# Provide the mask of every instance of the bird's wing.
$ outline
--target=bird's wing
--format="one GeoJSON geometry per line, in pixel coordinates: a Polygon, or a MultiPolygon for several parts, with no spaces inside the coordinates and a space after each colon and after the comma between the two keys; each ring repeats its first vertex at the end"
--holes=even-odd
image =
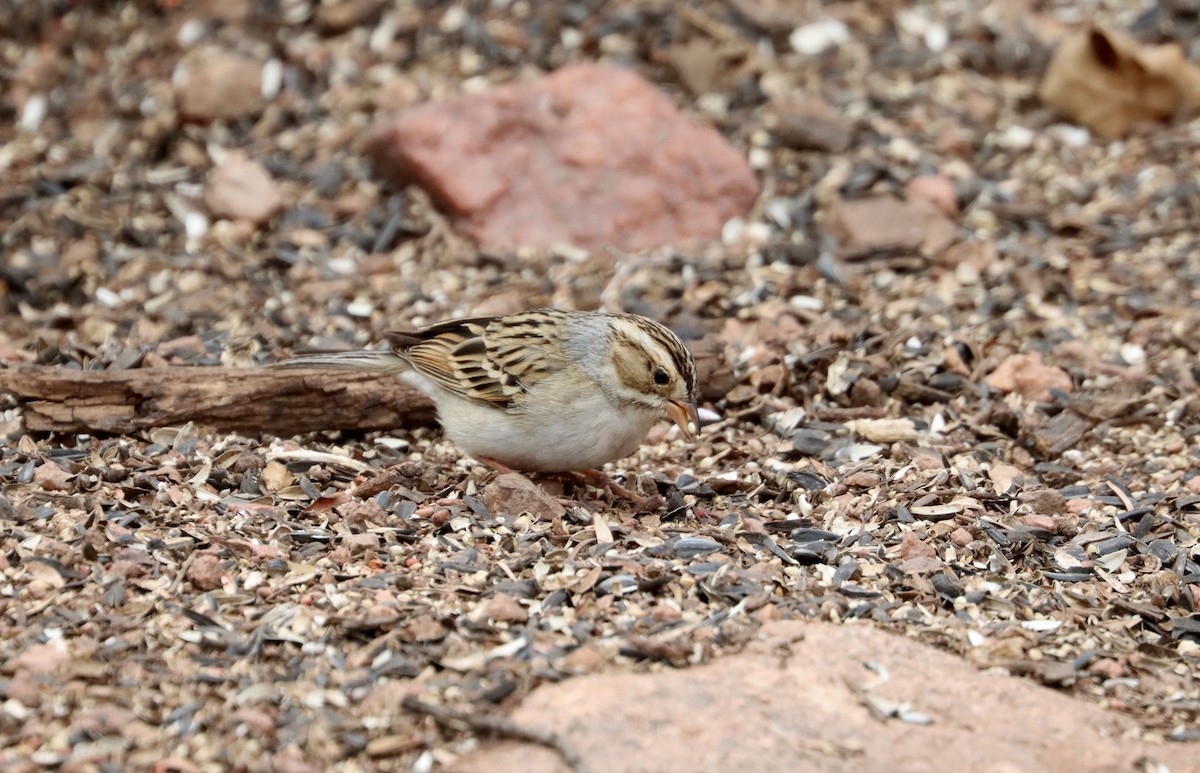
{"type": "Polygon", "coordinates": [[[560,313],[550,310],[539,310],[501,317],[472,317],[445,321],[417,331],[389,333],[396,354],[407,360],[413,369],[430,378],[452,393],[499,407],[507,407],[520,400],[534,384],[570,364],[562,337],[564,332],[560,313]]]}

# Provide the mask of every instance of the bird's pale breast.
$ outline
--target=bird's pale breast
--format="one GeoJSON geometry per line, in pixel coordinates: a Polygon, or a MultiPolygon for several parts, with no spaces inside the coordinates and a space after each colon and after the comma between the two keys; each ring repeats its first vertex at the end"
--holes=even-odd
{"type": "Polygon", "coordinates": [[[439,410],[440,419],[449,438],[464,451],[472,456],[492,459],[517,470],[542,472],[593,469],[601,467],[608,462],[628,456],[638,447],[657,418],[653,413],[639,410],[620,410],[597,390],[591,394],[577,394],[569,400],[539,401],[538,406],[514,411],[504,411],[467,400],[452,398],[440,401],[439,410]]]}

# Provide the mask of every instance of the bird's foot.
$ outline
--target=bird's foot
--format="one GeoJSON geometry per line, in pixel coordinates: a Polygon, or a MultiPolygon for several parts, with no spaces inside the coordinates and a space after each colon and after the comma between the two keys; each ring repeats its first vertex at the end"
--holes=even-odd
{"type": "Polygon", "coordinates": [[[641,510],[655,510],[659,508],[665,503],[665,499],[660,495],[643,496],[617,483],[602,472],[597,470],[580,470],[571,472],[584,482],[600,487],[609,493],[610,497],[620,497],[632,503],[641,510]]]}
{"type": "MultiPolygon", "coordinates": [[[[665,499],[660,495],[643,496],[617,483],[599,470],[577,470],[542,474],[546,477],[564,479],[577,484],[595,486],[604,490],[609,496],[610,505],[613,498],[619,497],[632,503],[639,509],[649,511],[658,509],[665,503],[665,499]]],[[[519,472],[496,460],[486,457],[476,457],[483,463],[500,474],[519,472]]]]}
{"type": "Polygon", "coordinates": [[[509,474],[517,471],[511,468],[495,459],[488,457],[475,457],[486,466],[490,468],[498,474],[509,474]]]}

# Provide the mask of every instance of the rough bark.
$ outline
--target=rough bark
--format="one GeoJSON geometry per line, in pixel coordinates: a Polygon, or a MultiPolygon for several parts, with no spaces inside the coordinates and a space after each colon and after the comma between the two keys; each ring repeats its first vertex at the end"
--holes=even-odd
{"type": "MultiPolygon", "coordinates": [[[[322,430],[362,431],[430,425],[437,421],[432,401],[389,375],[324,368],[300,369],[201,367],[148,368],[111,371],[82,371],[50,366],[18,365],[0,369],[0,394],[11,393],[22,406],[27,431],[104,434],[128,434],[155,427],[180,425],[189,422],[231,432],[287,436],[322,430]]],[[[722,399],[736,381],[730,368],[724,361],[721,342],[710,338],[690,344],[695,357],[702,399],[714,401],[722,399]]]]}
{"type": "Polygon", "coordinates": [[[154,427],[179,425],[190,421],[216,429],[247,434],[267,433],[285,436],[320,430],[371,430],[434,424],[435,412],[430,400],[388,375],[321,369],[271,369],[208,367],[147,368],[116,371],[82,371],[28,364],[0,370],[0,392],[12,393],[22,406],[27,431],[105,434],[128,434],[154,427]]]}

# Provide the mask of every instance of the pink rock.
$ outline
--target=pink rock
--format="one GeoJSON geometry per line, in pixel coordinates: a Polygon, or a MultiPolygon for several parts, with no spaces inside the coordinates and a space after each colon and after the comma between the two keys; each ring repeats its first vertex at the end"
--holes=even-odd
{"type": "Polygon", "coordinates": [[[493,514],[506,513],[514,516],[527,512],[537,518],[548,520],[561,516],[566,512],[565,507],[544,491],[538,485],[522,474],[513,472],[499,475],[486,485],[483,496],[485,504],[493,514]]]}
{"type": "Polygon", "coordinates": [[[727,220],[745,213],[758,196],[758,182],[741,154],[712,129],[698,125],[681,114],[666,96],[638,74],[609,66],[586,64],[566,67],[538,80],[495,88],[488,93],[458,97],[408,110],[378,126],[369,147],[384,172],[404,183],[415,182],[428,189],[441,205],[459,217],[463,229],[484,247],[496,249],[564,244],[595,250],[611,245],[625,250],[716,239],[727,220]]]}
{"type": "Polygon", "coordinates": [[[4,667],[4,671],[9,672],[25,671],[34,674],[43,675],[52,673],[69,658],[69,654],[65,648],[54,644],[35,644],[27,647],[19,654],[7,661],[4,667]]]}
{"type": "Polygon", "coordinates": [[[1039,529],[1053,533],[1057,531],[1057,525],[1052,517],[1044,514],[1029,514],[1018,518],[1023,526],[1033,529],[1039,529]]]}
{"type": "Polygon", "coordinates": [[[791,103],[780,108],[777,123],[772,132],[782,146],[798,150],[812,150],[831,153],[842,153],[849,149],[854,135],[854,124],[821,99],[812,98],[791,103]]]}
{"type": "Polygon", "coordinates": [[[279,773],[317,773],[324,769],[322,766],[312,763],[302,758],[301,753],[293,745],[276,754],[272,761],[272,767],[279,773]]]}
{"type": "Polygon", "coordinates": [[[1052,489],[1036,489],[1019,494],[1019,500],[1021,504],[1029,506],[1036,513],[1051,515],[1060,515],[1066,512],[1066,505],[1067,501],[1061,493],[1052,489]]]}
{"type": "Polygon", "coordinates": [[[73,479],[74,475],[66,471],[53,462],[48,460],[42,462],[34,471],[34,480],[44,491],[54,491],[65,490],[69,488],[69,482],[73,479]]]}
{"type": "Polygon", "coordinates": [[[1067,501],[1066,508],[1068,514],[1077,515],[1085,513],[1092,508],[1094,503],[1090,499],[1084,498],[1074,498],[1067,501]]]}
{"type": "MultiPolygon", "coordinates": [[[[862,625],[788,621],[768,624],[752,636],[743,651],[691,668],[636,672],[615,669],[541,685],[522,698],[509,717],[513,723],[556,737],[581,760],[575,768],[610,772],[719,770],[818,771],[825,773],[906,773],[935,770],[993,773],[1040,770],[1119,771],[1149,763],[1183,771],[1195,769],[1195,751],[1184,744],[1155,744],[1137,740],[1136,725],[1129,717],[1103,709],[1096,701],[1065,694],[995,670],[983,671],[969,661],[901,635],[862,625]],[[895,719],[882,720],[867,707],[872,699],[929,718],[927,726],[895,719]],[[863,662],[879,663],[890,676],[885,681],[865,673],[863,662]]],[[[554,751],[529,743],[488,739],[456,761],[452,769],[463,773],[508,770],[542,773],[569,770],[554,751]]]]}
{"type": "Polygon", "coordinates": [[[98,705],[86,709],[73,715],[71,725],[71,732],[76,734],[85,733],[93,737],[121,733],[126,726],[135,721],[136,717],[130,709],[115,703],[103,702],[98,705]]]}
{"type": "Polygon", "coordinates": [[[837,201],[830,208],[825,221],[827,229],[846,247],[853,250],[867,250],[899,248],[930,253],[940,252],[953,243],[956,235],[955,224],[926,200],[903,201],[887,195],[862,199],[837,201]]]}
{"type": "Polygon", "coordinates": [[[486,622],[501,622],[505,623],[524,622],[528,620],[528,610],[510,596],[503,594],[498,594],[479,606],[476,613],[478,620],[486,622]]]}
{"type": "Polygon", "coordinates": [[[265,223],[284,207],[284,203],[269,172],[259,163],[239,152],[230,152],[210,174],[204,193],[204,203],[215,217],[234,220],[238,219],[260,224],[265,223]]]}
{"type": "Polygon", "coordinates": [[[360,553],[369,550],[375,550],[379,548],[380,544],[380,540],[377,534],[369,532],[362,533],[350,534],[343,538],[343,544],[354,554],[360,553]]]}
{"type": "Polygon", "coordinates": [[[16,670],[9,681],[5,696],[7,700],[15,700],[27,707],[36,707],[41,705],[44,695],[53,695],[61,686],[62,680],[54,676],[43,674],[37,674],[28,670],[16,670]]]}
{"type": "Polygon", "coordinates": [[[942,214],[952,218],[958,214],[957,196],[952,181],[941,175],[926,175],[916,177],[909,181],[905,187],[906,196],[910,200],[922,200],[932,203],[942,214]]]}
{"type": "Polygon", "coordinates": [[[1069,374],[1063,369],[1043,363],[1040,354],[1035,352],[1027,354],[1015,354],[1006,358],[985,380],[989,386],[1003,392],[1015,392],[1030,400],[1047,401],[1051,399],[1050,389],[1054,388],[1066,392],[1073,391],[1073,383],[1069,374]]]}
{"type": "Polygon", "coordinates": [[[274,733],[277,726],[276,719],[273,713],[254,706],[243,706],[235,711],[231,718],[234,722],[246,724],[257,736],[268,737],[274,733]]]}
{"type": "Polygon", "coordinates": [[[958,527],[954,531],[950,533],[950,537],[953,543],[960,547],[964,547],[973,541],[973,536],[970,531],[962,527],[958,527]]]}
{"type": "Polygon", "coordinates": [[[919,557],[936,557],[936,550],[930,545],[923,541],[912,532],[906,532],[903,537],[900,545],[899,554],[902,559],[909,559],[919,557]]]}
{"type": "Polygon", "coordinates": [[[1080,371],[1088,375],[1093,375],[1101,372],[1104,366],[1103,357],[1087,342],[1077,339],[1072,339],[1058,344],[1053,348],[1052,359],[1062,367],[1080,371]]]}
{"type": "Polygon", "coordinates": [[[931,574],[941,569],[944,563],[937,557],[917,556],[900,562],[899,567],[905,574],[914,575],[931,574]]]}
{"type": "Polygon", "coordinates": [[[223,571],[220,560],[217,556],[210,554],[200,554],[195,557],[187,571],[186,576],[193,586],[202,591],[214,590],[222,586],[223,571]]]}
{"type": "Polygon", "coordinates": [[[267,103],[262,93],[262,80],[263,62],[217,49],[209,49],[198,54],[186,64],[176,95],[179,111],[185,119],[196,121],[231,120],[259,113],[267,103]]]}

